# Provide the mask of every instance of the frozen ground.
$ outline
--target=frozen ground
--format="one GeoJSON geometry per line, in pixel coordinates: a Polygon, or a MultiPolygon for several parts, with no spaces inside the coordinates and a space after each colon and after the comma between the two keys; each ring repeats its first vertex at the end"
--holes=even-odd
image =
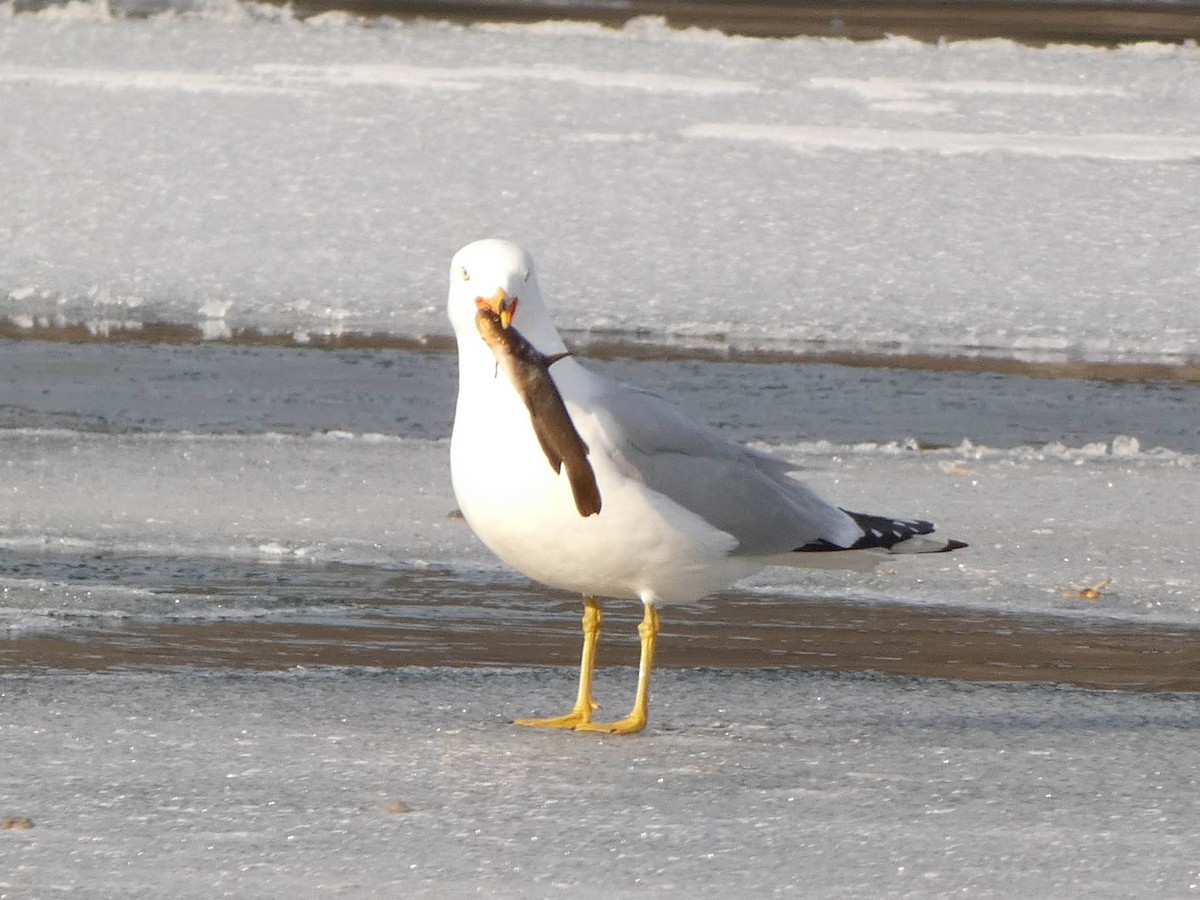
{"type": "Polygon", "coordinates": [[[411,670],[296,671],[272,675],[214,674],[0,677],[5,768],[0,773],[0,813],[33,819],[33,830],[0,832],[0,896],[19,898],[384,896],[459,897],[753,896],[888,897],[1187,897],[1200,890],[1193,840],[1200,825],[1200,712],[1193,697],[1094,693],[1045,687],[1005,687],[760,670],[662,672],[653,734],[628,741],[514,729],[505,720],[531,706],[556,708],[574,688],[562,672],[411,670]]]}
{"type": "Polygon", "coordinates": [[[1200,54],[1195,46],[1030,49],[1002,41],[949,44],[735,39],[638,20],[621,33],[585,25],[453,27],[431,23],[364,29],[342,14],[262,22],[240,7],[215,4],[206,13],[109,22],[100,6],[0,17],[0,169],[15,174],[2,188],[0,292],[8,318],[28,328],[86,322],[96,331],[173,321],[215,336],[246,327],[297,336],[363,331],[398,335],[445,334],[443,274],[451,253],[472,239],[496,233],[529,245],[564,328],[632,340],[791,349],[842,347],[874,351],[1195,361],[1200,354],[1200,308],[1193,300],[1200,262],[1200,54]]]}

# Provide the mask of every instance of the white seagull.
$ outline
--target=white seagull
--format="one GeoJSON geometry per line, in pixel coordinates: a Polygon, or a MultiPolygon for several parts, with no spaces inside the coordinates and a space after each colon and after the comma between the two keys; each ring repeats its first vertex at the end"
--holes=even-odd
{"type": "Polygon", "coordinates": [[[584,595],[583,646],[578,694],[570,713],[550,719],[517,719],[516,724],[627,734],[645,728],[660,605],[694,601],[771,565],[860,568],[865,555],[951,551],[967,545],[932,537],[932,523],[848,512],[832,505],[788,474],[795,468],[785,460],[732,443],[654,394],[593,373],[569,355],[554,361],[550,373],[578,434],[585,442],[603,506],[598,514],[582,515],[565,473],[552,469],[533,429],[529,408],[477,328],[476,313],[486,306],[549,358],[568,351],[543,303],[529,254],[513,243],[492,238],[471,243],[452,257],[447,310],[456,335],[459,358],[459,390],[451,444],[452,484],[465,519],[485,545],[509,565],[539,582],[584,595]],[[640,672],[631,714],[615,722],[593,722],[593,663],[601,626],[600,596],[642,601],[640,672]]]}

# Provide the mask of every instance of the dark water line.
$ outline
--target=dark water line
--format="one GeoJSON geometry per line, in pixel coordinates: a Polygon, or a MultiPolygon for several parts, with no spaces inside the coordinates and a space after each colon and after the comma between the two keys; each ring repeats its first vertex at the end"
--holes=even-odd
{"type": "MultiPolygon", "coordinates": [[[[1005,2],[1001,0],[760,0],[751,3],[732,0],[628,0],[619,4],[602,0],[488,0],[476,3],[458,0],[287,0],[300,18],[335,10],[370,18],[386,16],[403,20],[421,18],[465,24],[481,22],[525,23],[552,19],[591,22],[616,28],[639,16],[661,16],[671,27],[712,29],[728,34],[765,38],[807,36],[875,40],[898,34],[922,41],[1005,38],[1032,45],[1063,42],[1109,46],[1140,41],[1180,42],[1200,37],[1199,6],[1193,2],[1089,2],[1082,0],[1059,2],[1005,2]]],[[[204,6],[195,0],[108,0],[113,16],[137,18],[171,10],[184,12],[204,6]]],[[[16,0],[14,11],[38,10],[66,0],[16,0]]]]}
{"type": "MultiPolygon", "coordinates": [[[[333,430],[442,440],[451,433],[457,375],[455,358],[450,354],[380,349],[342,349],[318,354],[304,349],[253,344],[56,343],[0,341],[0,428],[57,428],[96,433],[310,434],[333,430]]],[[[818,440],[841,444],[913,440],[920,447],[954,446],[965,439],[997,449],[1060,442],[1073,448],[1129,434],[1145,449],[1160,447],[1183,453],[1200,453],[1200,384],[1050,379],[1016,374],[805,363],[721,362],[682,358],[591,358],[584,349],[585,364],[615,378],[655,390],[736,439],[776,445],[818,440]]]]}
{"type": "MultiPolygon", "coordinates": [[[[1042,378],[1146,383],[1153,382],[1200,384],[1200,363],[1190,358],[1114,359],[1077,358],[1066,352],[1015,353],[1010,347],[979,348],[968,352],[947,348],[945,352],[840,347],[817,344],[743,347],[721,341],[648,337],[641,334],[601,334],[563,330],[567,343],[582,355],[601,360],[720,362],[799,365],[821,363],[860,368],[889,368],[934,371],[1020,375],[1042,378]]],[[[446,333],[411,336],[379,332],[345,332],[334,335],[305,333],[302,339],[291,332],[274,332],[251,328],[234,328],[221,338],[209,338],[197,325],[151,322],[94,329],[84,324],[63,325],[19,324],[0,316],[0,341],[81,344],[128,344],[284,347],[307,350],[372,350],[443,354],[455,353],[454,337],[446,333]]]]}

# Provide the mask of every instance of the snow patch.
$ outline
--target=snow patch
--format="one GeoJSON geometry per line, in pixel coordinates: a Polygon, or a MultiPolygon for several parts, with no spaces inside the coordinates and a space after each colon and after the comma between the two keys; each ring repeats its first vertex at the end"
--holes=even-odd
{"type": "Polygon", "coordinates": [[[1192,162],[1200,159],[1200,135],[1094,134],[1087,135],[978,133],[805,125],[760,125],[725,123],[706,123],[684,128],[681,133],[688,138],[779,144],[801,152],[836,150],[867,152],[933,153],[951,155],[998,153],[1056,159],[1070,157],[1118,161],[1192,162]]]}

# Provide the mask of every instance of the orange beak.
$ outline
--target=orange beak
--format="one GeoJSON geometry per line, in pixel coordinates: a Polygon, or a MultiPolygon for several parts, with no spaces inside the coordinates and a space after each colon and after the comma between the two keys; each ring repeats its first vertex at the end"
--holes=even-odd
{"type": "Polygon", "coordinates": [[[510,325],[518,304],[518,297],[509,298],[503,288],[497,288],[496,293],[489,298],[477,297],[475,301],[477,308],[487,308],[496,314],[499,318],[502,326],[507,329],[510,325]]]}

